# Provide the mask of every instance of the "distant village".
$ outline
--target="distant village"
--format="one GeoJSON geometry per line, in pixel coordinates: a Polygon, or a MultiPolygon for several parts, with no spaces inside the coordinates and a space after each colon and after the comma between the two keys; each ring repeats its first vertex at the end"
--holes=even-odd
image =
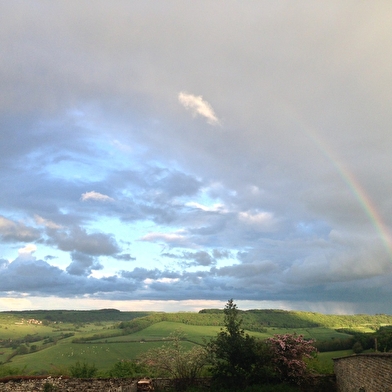
{"type": "Polygon", "coordinates": [[[22,318],[20,322],[15,322],[16,325],[30,324],[41,325],[42,323],[42,321],[34,319],[30,319],[26,320],[22,318]]]}

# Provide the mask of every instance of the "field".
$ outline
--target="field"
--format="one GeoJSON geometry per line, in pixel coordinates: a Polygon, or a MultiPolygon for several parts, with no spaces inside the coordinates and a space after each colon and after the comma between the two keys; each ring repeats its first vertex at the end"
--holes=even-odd
{"type": "MultiPolygon", "coordinates": [[[[191,347],[195,344],[204,344],[218,333],[222,327],[222,313],[218,311],[191,314],[186,313],[120,312],[112,310],[90,312],[64,311],[20,312],[0,313],[0,375],[2,368],[11,367],[22,369],[24,374],[60,374],[77,362],[93,364],[102,372],[108,371],[119,360],[135,360],[148,350],[162,346],[173,331],[180,330],[187,339],[182,343],[187,347],[191,347]]],[[[268,315],[257,310],[253,313],[243,313],[244,325],[247,333],[263,340],[275,334],[296,333],[317,341],[334,342],[351,338],[348,334],[336,331],[333,327],[350,327],[358,330],[373,331],[375,325],[388,324],[387,316],[372,319],[362,316],[358,319],[342,319],[342,316],[335,320],[328,318],[326,327],[317,321],[317,313],[312,320],[308,314],[301,318],[302,313],[287,312],[288,318],[281,310],[276,313],[266,312],[272,314],[271,321],[266,321],[268,315]]],[[[317,371],[332,372],[332,358],[353,354],[351,350],[320,353],[318,362],[313,366],[317,371]]],[[[325,315],[321,315],[318,319],[325,319],[325,315]]]]}

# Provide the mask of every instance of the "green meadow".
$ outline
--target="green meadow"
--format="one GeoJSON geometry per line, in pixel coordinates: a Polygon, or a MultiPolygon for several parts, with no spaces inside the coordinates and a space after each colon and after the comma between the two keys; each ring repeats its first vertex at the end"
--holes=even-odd
{"type": "MultiPolygon", "coordinates": [[[[2,368],[11,367],[20,369],[25,374],[62,374],[76,362],[94,364],[102,374],[112,368],[115,363],[122,360],[136,360],[147,350],[159,347],[164,344],[173,332],[179,330],[185,335],[184,346],[190,348],[196,344],[203,345],[211,338],[217,336],[223,325],[222,311],[210,310],[199,313],[120,312],[110,309],[99,311],[82,311],[0,312],[0,375],[2,368]]],[[[257,311],[242,312],[243,324],[246,332],[262,340],[277,334],[295,333],[318,342],[329,342],[332,346],[337,342],[346,341],[353,337],[336,329],[349,327],[362,332],[371,332],[378,326],[392,324],[392,317],[383,315],[373,316],[326,316],[315,313],[272,311],[257,311]]],[[[332,372],[333,358],[352,354],[352,350],[336,350],[319,353],[317,362],[312,365],[318,372],[332,372]]]]}

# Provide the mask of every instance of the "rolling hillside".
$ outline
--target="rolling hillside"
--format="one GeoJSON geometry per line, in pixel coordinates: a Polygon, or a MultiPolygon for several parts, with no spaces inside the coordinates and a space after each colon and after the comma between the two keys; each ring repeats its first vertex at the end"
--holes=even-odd
{"type": "MultiPolygon", "coordinates": [[[[147,350],[161,345],[173,331],[180,330],[187,336],[184,345],[191,347],[195,344],[203,344],[218,333],[223,325],[224,315],[222,310],[208,309],[195,313],[182,312],[174,313],[150,312],[122,312],[112,309],[89,311],[38,311],[0,312],[0,369],[5,366],[14,366],[32,373],[58,372],[78,361],[96,364],[99,369],[108,370],[117,360],[134,360],[147,350]]],[[[312,339],[328,348],[323,351],[342,350],[352,346],[352,336],[343,331],[336,331],[343,328],[365,332],[371,332],[381,326],[392,325],[392,315],[358,315],[350,316],[326,315],[308,312],[273,310],[250,310],[241,312],[244,329],[251,335],[264,339],[275,334],[292,333],[302,334],[306,339],[312,339]]]]}

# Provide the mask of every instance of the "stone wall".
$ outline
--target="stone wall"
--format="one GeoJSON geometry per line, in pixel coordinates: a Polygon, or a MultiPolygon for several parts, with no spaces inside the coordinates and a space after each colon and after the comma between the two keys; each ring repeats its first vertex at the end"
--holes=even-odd
{"type": "MultiPolygon", "coordinates": [[[[37,376],[28,376],[22,377],[11,377],[0,379],[0,392],[58,392],[62,391],[69,392],[137,392],[137,379],[81,379],[57,377],[37,376]]],[[[304,392],[335,392],[335,376],[313,376],[300,388],[304,392]]],[[[153,384],[156,391],[163,391],[172,390],[180,386],[177,380],[158,378],[160,379],[153,379],[153,384]]],[[[211,382],[211,378],[202,378],[195,380],[195,385],[204,387],[208,390],[211,382]]]]}
{"type": "Polygon", "coordinates": [[[388,392],[392,391],[392,353],[374,353],[370,354],[360,354],[334,359],[334,371],[336,376],[337,388],[337,392],[388,392]]]}
{"type": "MultiPolygon", "coordinates": [[[[108,379],[84,379],[64,377],[36,376],[10,376],[0,380],[0,392],[28,392],[33,391],[58,392],[62,391],[71,392],[137,392],[137,379],[120,379],[116,378],[108,379]]],[[[175,389],[180,386],[182,386],[178,380],[160,378],[152,379],[152,381],[155,391],[163,391],[175,389]]],[[[211,378],[201,378],[194,380],[194,385],[208,388],[211,382],[211,378]]]]}
{"type": "Polygon", "coordinates": [[[2,379],[0,383],[0,392],[36,392],[34,391],[57,392],[63,391],[70,392],[136,392],[136,384],[137,380],[127,379],[76,379],[72,378],[38,377],[31,378],[27,377],[19,378],[13,378],[11,377],[7,379],[2,379]]]}

